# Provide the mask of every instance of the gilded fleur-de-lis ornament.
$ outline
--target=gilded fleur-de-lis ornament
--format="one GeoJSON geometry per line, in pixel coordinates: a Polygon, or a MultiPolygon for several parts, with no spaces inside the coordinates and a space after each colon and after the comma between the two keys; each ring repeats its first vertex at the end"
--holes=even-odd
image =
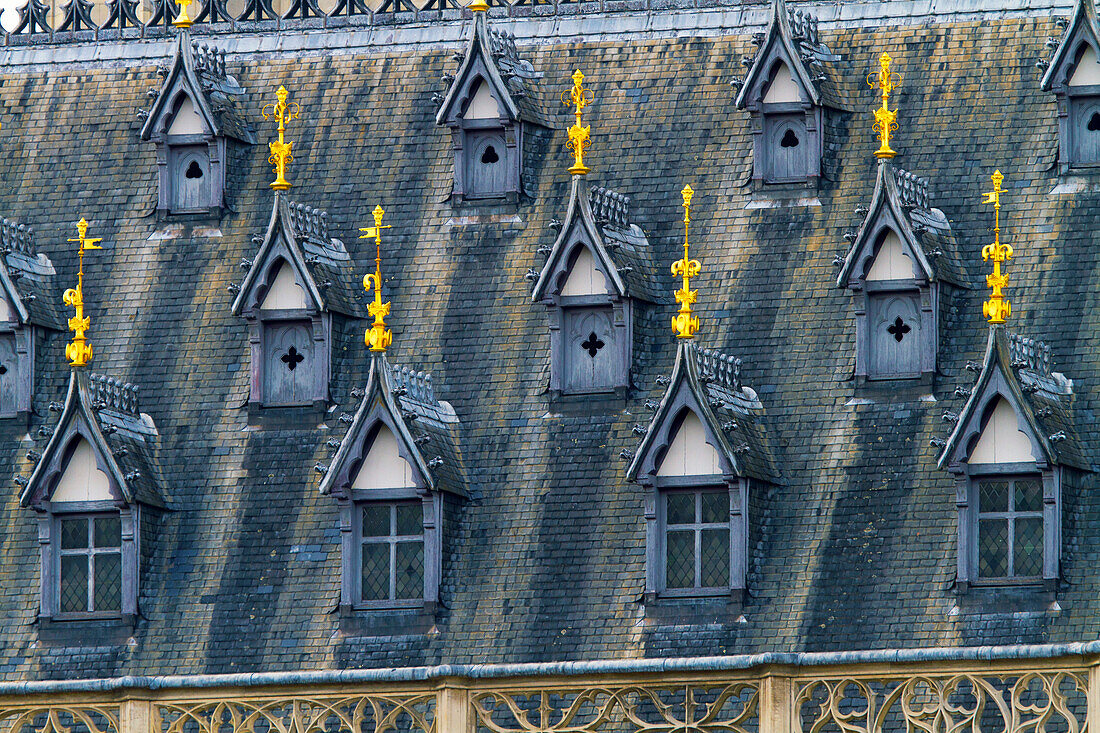
{"type": "Polygon", "coordinates": [[[681,191],[683,200],[684,216],[684,258],[671,264],[671,275],[682,277],[682,288],[673,294],[680,307],[679,312],[672,320],[672,329],[677,338],[692,338],[699,328],[699,318],[693,315],[691,306],[696,302],[697,292],[690,289],[690,279],[699,274],[701,267],[700,262],[689,258],[689,240],[690,208],[694,190],[688,185],[681,191]]]}
{"type": "Polygon", "coordinates": [[[569,142],[574,155],[574,163],[567,171],[573,175],[586,175],[590,170],[584,163],[583,157],[590,140],[590,126],[582,125],[582,113],[584,108],[594,100],[594,96],[591,91],[583,87],[584,75],[579,69],[571,76],[574,83],[572,89],[562,95],[563,103],[567,106],[574,106],[575,123],[567,130],[569,142]]]}
{"type": "Polygon", "coordinates": [[[98,244],[103,238],[87,238],[89,224],[82,218],[77,224],[78,238],[70,238],[66,241],[78,243],[79,263],[77,288],[64,291],[63,300],[66,305],[75,308],[75,313],[68,321],[68,327],[74,334],[72,340],[66,347],[66,356],[73,367],[83,367],[92,361],[93,349],[85,335],[90,328],[90,317],[84,316],[83,289],[83,259],[85,251],[102,249],[98,244]]]}
{"type": "Polygon", "coordinates": [[[368,306],[368,313],[374,317],[374,322],[365,335],[365,343],[373,352],[384,352],[392,342],[392,332],[386,328],[384,317],[390,313],[390,302],[383,302],[381,294],[381,233],[383,229],[392,228],[388,225],[382,226],[384,211],[379,205],[372,212],[375,223],[374,227],[359,228],[365,233],[358,238],[362,239],[374,237],[376,244],[376,272],[364,275],[363,284],[367,292],[374,290],[374,300],[368,306]]]}
{"type": "Polygon", "coordinates": [[[889,159],[895,157],[896,153],[890,146],[891,132],[898,130],[897,111],[889,109],[889,96],[891,91],[896,88],[900,80],[897,74],[890,72],[891,57],[887,53],[883,53],[880,57],[880,70],[868,75],[868,83],[873,88],[878,88],[881,93],[881,106],[874,111],[875,122],[872,128],[878,133],[880,140],[880,147],[874,154],[880,159],[889,159]]]}
{"type": "Polygon", "coordinates": [[[275,118],[278,124],[278,140],[269,143],[270,156],[269,160],[277,177],[275,181],[270,184],[271,188],[277,191],[286,191],[292,186],[286,179],[286,169],[288,164],[293,161],[292,150],[293,143],[284,140],[284,135],[287,123],[300,117],[300,105],[296,102],[287,103],[288,92],[284,86],[280,86],[276,93],[277,102],[263,106],[262,113],[265,119],[275,118]]]}
{"type": "Polygon", "coordinates": [[[991,177],[994,186],[993,191],[983,193],[983,203],[993,203],[995,210],[995,242],[982,248],[983,260],[993,262],[993,272],[986,277],[987,285],[992,291],[989,299],[983,305],[983,314],[990,324],[1003,324],[1011,314],[1011,305],[1002,292],[1009,282],[1009,275],[1001,271],[1001,265],[1013,257],[1013,247],[1000,241],[999,211],[1001,207],[1000,198],[1003,191],[1001,185],[1005,177],[997,169],[991,177]]]}

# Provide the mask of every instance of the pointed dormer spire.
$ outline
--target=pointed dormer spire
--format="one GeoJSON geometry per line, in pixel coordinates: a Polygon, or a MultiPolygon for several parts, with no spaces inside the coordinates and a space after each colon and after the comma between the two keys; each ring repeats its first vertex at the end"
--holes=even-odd
{"type": "Polygon", "coordinates": [[[93,352],[92,346],[87,341],[85,334],[90,328],[90,317],[84,316],[82,287],[83,283],[83,258],[85,250],[97,250],[103,248],[97,245],[103,238],[87,238],[88,224],[86,219],[82,218],[77,224],[78,238],[70,238],[66,241],[78,243],[79,263],[77,288],[64,291],[63,298],[65,304],[75,309],[75,315],[68,320],[69,329],[75,333],[71,343],[66,346],[66,355],[72,367],[84,367],[92,360],[93,352]]]}
{"type": "Polygon", "coordinates": [[[581,86],[585,77],[580,70],[576,70],[572,77],[574,84],[567,97],[565,92],[562,96],[564,106],[574,106],[575,123],[568,130],[569,143],[573,150],[574,156],[574,163],[567,171],[573,175],[586,175],[590,170],[584,163],[583,158],[584,152],[589,143],[590,135],[590,126],[582,126],[582,113],[584,108],[594,100],[593,92],[581,86]]]}
{"type": "Polygon", "coordinates": [[[384,352],[392,341],[392,332],[386,328],[384,317],[390,313],[390,302],[382,302],[381,289],[381,230],[392,227],[381,225],[384,212],[380,205],[372,211],[375,223],[374,227],[359,228],[366,234],[360,235],[360,239],[374,237],[376,244],[376,269],[375,273],[365,275],[363,279],[363,286],[369,294],[373,286],[374,292],[374,300],[368,307],[368,311],[375,319],[371,327],[365,334],[365,343],[372,352],[384,352]]]}
{"type": "Polygon", "coordinates": [[[692,304],[696,301],[697,291],[690,290],[690,279],[699,273],[701,269],[700,261],[689,259],[689,240],[690,208],[694,191],[688,184],[682,191],[684,214],[684,259],[672,263],[671,270],[672,276],[682,276],[682,289],[675,292],[674,297],[681,306],[677,315],[672,320],[672,330],[678,339],[692,339],[699,326],[699,318],[692,315],[692,304]]]}
{"type": "Polygon", "coordinates": [[[874,111],[875,120],[873,128],[878,134],[880,139],[880,146],[874,155],[881,160],[893,158],[897,154],[890,146],[891,132],[898,130],[897,111],[889,109],[889,94],[901,81],[897,74],[890,71],[891,58],[886,52],[879,57],[880,67],[879,72],[873,72],[868,75],[868,83],[873,88],[878,88],[881,92],[881,106],[874,111]]]}
{"type": "Polygon", "coordinates": [[[191,4],[192,0],[176,0],[177,4],[179,7],[179,12],[173,22],[173,25],[181,29],[187,29],[191,27],[193,23],[192,19],[188,16],[188,6],[191,4]]]}
{"type": "Polygon", "coordinates": [[[265,105],[262,110],[265,120],[275,118],[278,123],[278,141],[269,143],[270,154],[269,161],[274,167],[277,179],[269,185],[276,191],[287,191],[292,185],[285,179],[286,165],[293,160],[292,151],[293,142],[284,142],[284,133],[288,122],[299,117],[300,113],[300,105],[296,102],[287,103],[288,92],[284,86],[280,86],[276,93],[277,99],[276,103],[265,105]]]}
{"type": "Polygon", "coordinates": [[[997,169],[991,177],[994,186],[994,191],[983,193],[983,203],[993,203],[995,210],[995,242],[985,246],[982,251],[983,261],[993,261],[993,272],[987,276],[987,286],[992,289],[990,299],[983,304],[983,314],[992,325],[1003,324],[1011,314],[1010,302],[1003,297],[1002,289],[1008,285],[1009,275],[1001,272],[1001,263],[1005,262],[1013,257],[1013,248],[1009,245],[1000,242],[999,212],[1001,207],[1000,197],[1003,190],[1001,185],[1005,177],[997,169]]]}

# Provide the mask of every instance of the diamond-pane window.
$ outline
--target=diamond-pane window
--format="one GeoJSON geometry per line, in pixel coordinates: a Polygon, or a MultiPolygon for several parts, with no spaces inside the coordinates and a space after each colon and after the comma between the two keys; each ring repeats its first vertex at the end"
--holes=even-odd
{"type": "Polygon", "coordinates": [[[670,491],[663,494],[664,510],[664,585],[667,590],[686,592],[728,588],[730,584],[730,562],[731,542],[730,519],[730,496],[727,490],[699,490],[695,491],[670,491]]]}
{"type": "Polygon", "coordinates": [[[58,551],[58,607],[62,614],[101,613],[118,613],[122,605],[122,552],[121,521],[118,515],[65,516],[58,519],[60,539],[58,551]]]}
{"type": "Polygon", "coordinates": [[[360,505],[360,537],[361,601],[366,602],[405,601],[422,599],[424,592],[424,544],[423,511],[421,503],[415,502],[383,503],[373,502],[360,505]]]}
{"type": "Polygon", "coordinates": [[[1041,480],[1037,477],[1021,478],[1001,478],[978,481],[977,491],[978,503],[977,530],[977,565],[978,577],[984,579],[1024,579],[1041,577],[1043,569],[1043,496],[1041,480]]]}

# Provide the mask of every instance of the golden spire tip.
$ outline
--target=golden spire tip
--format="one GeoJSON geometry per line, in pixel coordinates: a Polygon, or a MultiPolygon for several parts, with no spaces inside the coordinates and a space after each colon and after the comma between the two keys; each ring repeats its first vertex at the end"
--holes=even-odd
{"type": "Polygon", "coordinates": [[[692,315],[692,306],[697,300],[697,291],[690,290],[690,279],[699,274],[701,267],[700,262],[689,258],[689,239],[690,209],[694,191],[688,184],[681,192],[683,200],[684,216],[684,258],[671,264],[671,275],[682,277],[682,288],[673,294],[680,307],[678,314],[672,318],[672,329],[677,338],[688,339],[692,338],[699,327],[699,318],[692,315]]]}
{"type": "Polygon", "coordinates": [[[997,169],[991,177],[994,187],[992,191],[983,193],[983,203],[994,205],[995,212],[994,243],[985,246],[982,250],[983,261],[993,260],[993,272],[986,277],[987,285],[992,291],[989,300],[983,303],[983,315],[992,325],[1003,324],[1011,314],[1011,303],[1004,297],[1002,289],[1008,285],[1009,275],[1001,272],[1001,264],[1013,257],[1013,248],[1000,240],[999,214],[1001,206],[1002,183],[1005,177],[997,169]]]}
{"type": "Polygon", "coordinates": [[[374,237],[376,244],[376,272],[364,275],[363,282],[364,287],[369,294],[373,286],[374,292],[374,301],[368,305],[368,313],[375,318],[371,328],[366,331],[364,342],[372,352],[384,352],[392,341],[392,332],[386,328],[384,317],[390,313],[390,302],[382,302],[381,291],[381,231],[392,227],[390,225],[382,226],[384,211],[379,204],[372,213],[376,226],[360,228],[364,234],[358,238],[363,239],[374,237]]]}
{"type": "Polygon", "coordinates": [[[889,96],[891,91],[895,89],[900,82],[900,78],[897,74],[890,71],[891,57],[885,52],[879,57],[880,67],[878,72],[869,74],[867,79],[870,86],[881,90],[881,106],[874,111],[875,121],[872,128],[879,134],[880,146],[874,155],[880,159],[889,159],[895,157],[896,153],[890,146],[891,132],[898,130],[897,115],[897,109],[889,110],[889,96]]]}
{"type": "Polygon", "coordinates": [[[292,186],[285,178],[287,165],[293,160],[292,151],[293,142],[287,142],[283,139],[287,123],[299,117],[301,109],[297,101],[287,104],[288,92],[282,84],[276,92],[277,102],[266,105],[261,109],[265,120],[275,118],[278,123],[278,140],[269,144],[270,155],[269,160],[277,177],[275,181],[270,184],[271,188],[277,191],[286,191],[292,186]]]}
{"type": "Polygon", "coordinates": [[[92,361],[93,349],[85,335],[90,328],[90,317],[84,316],[82,287],[83,281],[83,259],[85,251],[102,249],[98,244],[103,238],[87,238],[89,224],[83,216],[76,225],[78,232],[78,238],[70,238],[66,241],[78,243],[78,251],[79,263],[77,288],[64,291],[63,300],[65,304],[75,309],[75,313],[68,321],[69,329],[74,332],[73,340],[66,346],[65,354],[73,367],[83,367],[92,361]]]}
{"type": "Polygon", "coordinates": [[[574,156],[574,163],[567,171],[573,175],[586,175],[590,169],[584,164],[583,156],[590,139],[590,126],[582,126],[582,113],[584,108],[594,100],[594,96],[590,90],[583,87],[584,74],[578,69],[572,74],[573,86],[568,92],[563,92],[562,99],[564,106],[574,106],[575,123],[568,129],[569,144],[572,148],[574,156]]]}
{"type": "Polygon", "coordinates": [[[475,13],[488,11],[490,6],[488,4],[485,0],[474,0],[467,5],[467,9],[475,13]]]}

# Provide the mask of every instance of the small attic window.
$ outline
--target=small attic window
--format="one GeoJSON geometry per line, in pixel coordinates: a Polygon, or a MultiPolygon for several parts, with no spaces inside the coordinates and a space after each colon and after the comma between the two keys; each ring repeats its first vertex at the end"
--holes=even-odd
{"type": "Polygon", "coordinates": [[[998,465],[1010,463],[1026,463],[1034,461],[1031,441],[1027,434],[1020,430],[1017,416],[1009,401],[999,397],[991,409],[987,408],[987,415],[984,427],[969,454],[968,464],[973,465],[998,465]]]}
{"type": "Polygon", "coordinates": [[[79,438],[73,448],[67,464],[60,476],[51,497],[51,502],[55,504],[73,502],[112,501],[108,476],[97,465],[94,450],[87,440],[79,438]]]}
{"type": "Polygon", "coordinates": [[[466,135],[465,146],[469,152],[466,162],[467,197],[480,198],[503,196],[506,192],[508,176],[508,163],[505,159],[509,154],[503,130],[498,131],[468,131],[466,135]]]}
{"type": "Polygon", "coordinates": [[[578,296],[607,295],[609,291],[604,275],[598,268],[594,257],[589,249],[583,245],[576,248],[576,251],[572,257],[573,261],[560,293],[563,296],[578,296]]]}
{"type": "Polygon", "coordinates": [[[765,112],[764,125],[764,134],[765,156],[763,162],[765,183],[785,183],[806,180],[810,171],[809,145],[805,143],[808,136],[805,113],[773,114],[765,112]]]}
{"type": "Polygon", "coordinates": [[[1067,43],[1077,43],[1075,54],[1062,56],[1061,68],[1053,68],[1054,77],[1065,81],[1054,86],[1059,108],[1060,155],[1063,173],[1072,167],[1100,166],[1100,67],[1096,51],[1090,42],[1078,36],[1078,40],[1067,39],[1067,43]]]}
{"type": "Polygon", "coordinates": [[[275,276],[267,290],[260,305],[260,310],[302,310],[308,307],[304,288],[298,283],[294,270],[285,260],[281,260],[272,267],[272,269],[278,268],[275,276]]]}
{"type": "Polygon", "coordinates": [[[675,430],[673,438],[661,461],[657,474],[663,477],[709,475],[716,475],[722,473],[718,451],[706,441],[706,433],[702,422],[694,412],[687,410],[680,416],[679,425],[675,430]]]}

